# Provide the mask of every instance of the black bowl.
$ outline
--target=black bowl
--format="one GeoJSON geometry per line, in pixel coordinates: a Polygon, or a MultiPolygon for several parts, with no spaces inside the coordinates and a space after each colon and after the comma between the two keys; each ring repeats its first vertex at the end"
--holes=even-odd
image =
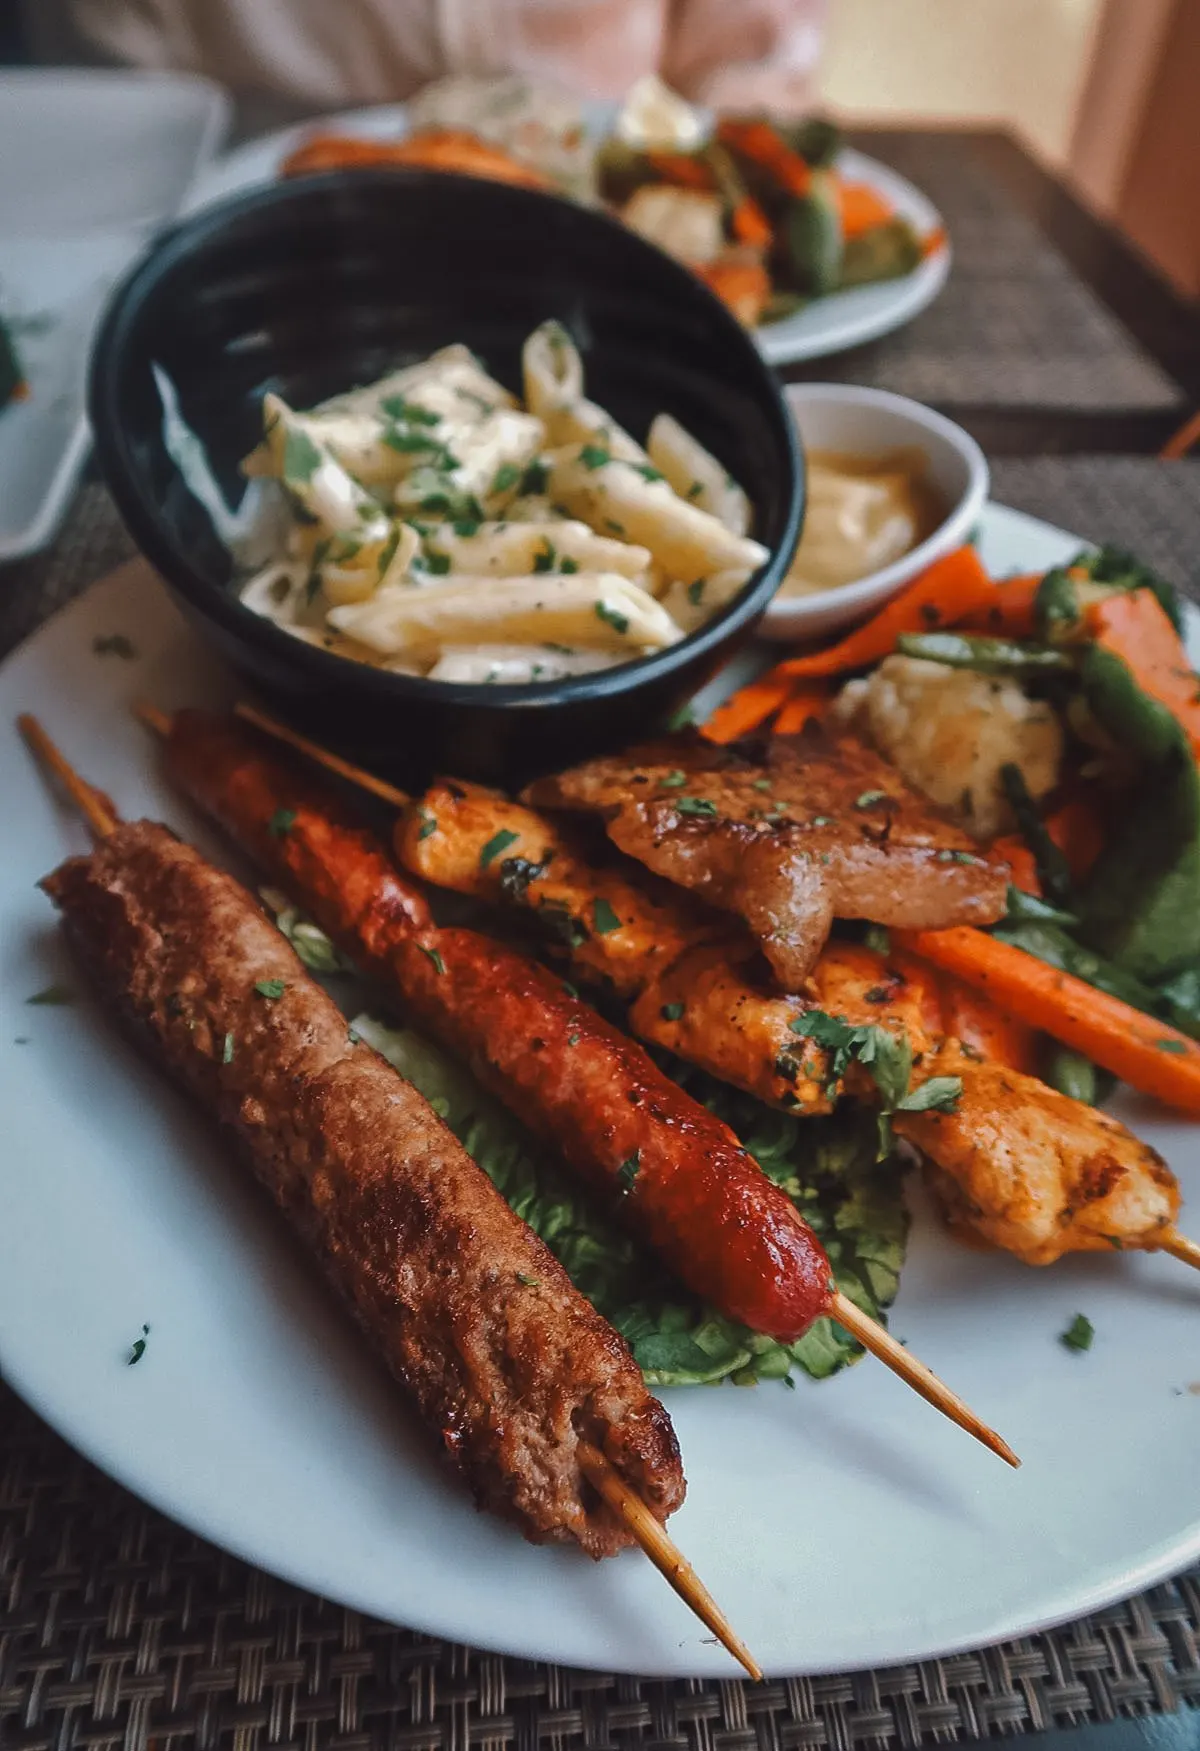
{"type": "Polygon", "coordinates": [[[382,770],[416,781],[433,769],[507,782],[629,740],[662,724],[747,637],[781,580],[797,540],[802,508],[802,469],[791,420],[772,376],[743,327],[692,274],[613,219],[552,196],[457,176],[412,170],[348,172],[274,185],[199,214],[168,235],[140,262],[114,297],[94,349],[89,408],[99,464],[132,535],[190,617],[270,703],[297,725],[382,770]],[[517,389],[521,343],[549,316],[565,322],[584,354],[588,393],[640,438],[659,410],[674,413],[746,488],[755,504],[755,533],[773,556],[726,611],[683,641],[659,653],[596,674],[518,687],[438,683],[377,671],[299,641],[238,602],[230,557],[166,449],[153,364],[165,370],[231,504],[241,496],[238,462],[261,436],[261,398],[271,388],[301,409],[454,341],[467,342],[502,381],[517,389]]]}

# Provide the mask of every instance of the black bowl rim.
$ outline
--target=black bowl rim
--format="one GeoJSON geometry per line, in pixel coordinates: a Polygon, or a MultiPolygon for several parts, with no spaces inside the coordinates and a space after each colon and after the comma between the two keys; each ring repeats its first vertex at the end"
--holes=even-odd
{"type": "Polygon", "coordinates": [[[130,333],[159,283],[190,255],[246,215],[266,207],[309,200],[345,188],[388,188],[400,192],[436,177],[452,200],[456,191],[478,193],[481,179],[412,167],[327,172],[258,187],[200,210],[161,234],[113,291],[94,341],[89,364],[88,407],[97,458],[103,476],[140,551],[198,612],[241,640],[331,688],[354,676],[370,697],[445,707],[540,709],[626,694],[703,660],[761,615],[778,589],[798,541],[806,495],[802,448],[779,382],[744,326],[697,276],[609,214],[546,191],[496,183],[501,198],[571,209],[574,215],[621,236],[623,247],[643,250],[676,276],[683,294],[708,305],[717,329],[716,344],[737,347],[764,400],[770,402],[784,446],[791,484],[783,536],[770,556],[735,599],[710,621],[663,650],[586,674],[520,685],[436,681],[383,670],[307,643],[245,606],[236,594],[216,587],[192,569],[139,488],[116,404],[120,359],[130,333]]]}

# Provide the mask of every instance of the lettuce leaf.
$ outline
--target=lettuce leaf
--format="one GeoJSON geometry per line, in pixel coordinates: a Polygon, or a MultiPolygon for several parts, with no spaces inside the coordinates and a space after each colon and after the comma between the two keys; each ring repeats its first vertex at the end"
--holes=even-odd
{"type": "MultiPolygon", "coordinates": [[[[825,1378],[862,1354],[860,1347],[834,1322],[821,1319],[797,1344],[785,1347],[726,1318],[691,1294],[598,1207],[567,1181],[520,1125],[461,1068],[416,1033],[361,1014],[352,1027],[425,1095],[514,1209],[554,1252],[580,1291],[624,1335],[649,1384],[662,1387],[789,1378],[794,1364],[816,1379],[825,1378]]],[[[784,1190],[821,1236],[840,1287],[863,1309],[878,1318],[895,1296],[908,1232],[898,1163],[877,1163],[877,1128],[873,1114],[848,1108],[828,1118],[797,1120],[672,1060],[668,1072],[733,1128],[770,1177],[784,1190]]]]}

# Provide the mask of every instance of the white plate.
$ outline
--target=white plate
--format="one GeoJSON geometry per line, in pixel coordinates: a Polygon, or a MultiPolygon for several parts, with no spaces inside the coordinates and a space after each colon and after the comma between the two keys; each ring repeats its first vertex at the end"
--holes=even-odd
{"type": "MultiPolygon", "coordinates": [[[[55,979],[78,983],[36,879],[86,840],[81,825],[52,800],[14,734],[0,737],[0,816],[8,825],[0,875],[0,1365],[11,1384],[79,1449],[156,1506],[233,1552],[335,1600],[444,1637],[573,1666],[673,1675],[731,1674],[731,1664],[636,1551],[598,1566],[565,1549],[535,1549],[472,1507],[430,1459],[397,1396],[259,1196],[222,1152],[204,1123],[121,1042],[89,1002],[29,1008],[24,999],[55,979]],[[152,1328],[140,1365],[125,1362],[144,1321],[152,1328]]],[[[1098,1607],[1183,1567],[1200,1548],[1200,1302],[1197,1279],[1168,1257],[1078,1257],[1043,1272],[955,1245],[920,1206],[892,1327],[1012,1440],[1026,1464],[1013,1474],[869,1360],[826,1383],[670,1393],[691,1490],[671,1529],[770,1674],[812,1672],[915,1660],[1025,1632],[1098,1607]],[[1096,1325],[1092,1352],[1072,1355],[1056,1339],[1079,1310],[1096,1325]]],[[[226,694],[212,662],[147,574],[135,565],[62,612],[0,671],[0,722],[35,708],[69,754],[131,816],[145,810],[212,844],[157,776],[153,750],[126,708],[141,693],[171,704],[226,694]],[[137,641],[138,661],[93,655],[92,638],[121,631],[137,641]]],[[[984,556],[1000,572],[1055,564],[1076,549],[1074,538],[1010,512],[988,512],[984,556]]],[[[1194,1128],[1146,1112],[1137,1119],[1200,1206],[1200,1149],[1194,1128]]]]}
{"type": "MultiPolygon", "coordinates": [[[[766,359],[773,364],[787,364],[827,356],[870,341],[908,322],[938,296],[952,264],[949,244],[937,249],[905,278],[837,293],[819,300],[793,316],[757,330],[756,339],[766,359]]],[[[287,156],[314,131],[344,132],[367,139],[400,138],[407,130],[407,112],[403,103],[359,110],[286,129],[245,144],[213,165],[197,185],[188,210],[274,180],[287,156]]],[[[939,212],[923,194],[899,174],[863,154],[848,149],[842,153],[838,166],[847,177],[873,185],[924,236],[942,224],[939,212]]],[[[599,130],[612,107],[591,106],[591,120],[599,130]]]]}
{"type": "Polygon", "coordinates": [[[58,70],[25,70],[0,74],[0,312],[10,321],[31,394],[28,399],[0,410],[0,563],[34,551],[49,541],[61,519],[89,444],[85,413],[86,364],[91,335],[112,284],[150,239],[156,226],[177,212],[197,168],[209,160],[224,136],[230,109],[223,94],[207,81],[186,76],[58,70]]]}

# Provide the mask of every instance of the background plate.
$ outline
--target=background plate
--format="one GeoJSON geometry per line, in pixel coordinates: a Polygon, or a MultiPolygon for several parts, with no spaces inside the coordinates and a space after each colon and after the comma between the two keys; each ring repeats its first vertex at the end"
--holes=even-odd
{"type": "MultiPolygon", "coordinates": [[[[766,359],[774,365],[824,357],[872,340],[906,323],[934,300],[944,284],[952,262],[949,244],[939,247],[906,278],[841,292],[819,300],[793,316],[757,330],[757,340],[766,359]]],[[[316,129],[348,133],[370,139],[401,137],[407,130],[407,112],[403,103],[354,111],[285,129],[245,144],[211,166],[195,185],[188,211],[273,179],[289,153],[316,129]]],[[[924,235],[943,224],[939,212],[923,194],[898,173],[860,153],[848,149],[841,155],[840,168],[851,178],[872,184],[924,235]]],[[[599,133],[612,113],[611,106],[592,106],[592,122],[599,133]]]]}
{"type": "MultiPolygon", "coordinates": [[[[0,816],[7,825],[0,871],[0,1365],[14,1388],[86,1455],[155,1505],[234,1553],[335,1600],[443,1637],[574,1666],[670,1675],[731,1674],[732,1664],[635,1551],[597,1567],[571,1551],[534,1548],[474,1510],[434,1463],[396,1395],[260,1197],[219,1150],[202,1122],[117,1038],[84,996],[66,1007],[27,1006],[27,997],[54,981],[78,984],[36,879],[86,840],[81,825],[53,802],[14,734],[0,737],[0,816]],[[144,1321],[152,1327],[142,1363],[125,1362],[144,1321]]],[[[672,1531],[769,1673],[786,1675],[915,1660],[1024,1633],[1140,1589],[1200,1556],[1200,1284],[1169,1257],[1077,1257],[1043,1272],[955,1245],[921,1203],[892,1327],[1013,1442],[1026,1464],[1013,1474],[869,1360],[826,1383],[669,1393],[691,1486],[672,1531]],[[1070,1354],[1057,1337],[1081,1310],[1097,1328],[1091,1353],[1070,1354]]],[[[140,694],[170,705],[226,698],[229,688],[144,568],[135,563],[68,607],[0,670],[0,721],[30,708],[128,816],[148,811],[213,844],[157,777],[154,750],[127,707],[140,694]],[[138,646],[134,661],[94,654],[93,639],[121,631],[138,646]]],[[[1070,535],[995,508],[985,517],[984,557],[999,572],[1058,564],[1079,546],[1070,535]]],[[[1200,1205],[1200,1133],[1130,1103],[1125,1113],[1170,1161],[1200,1205]]]]}

